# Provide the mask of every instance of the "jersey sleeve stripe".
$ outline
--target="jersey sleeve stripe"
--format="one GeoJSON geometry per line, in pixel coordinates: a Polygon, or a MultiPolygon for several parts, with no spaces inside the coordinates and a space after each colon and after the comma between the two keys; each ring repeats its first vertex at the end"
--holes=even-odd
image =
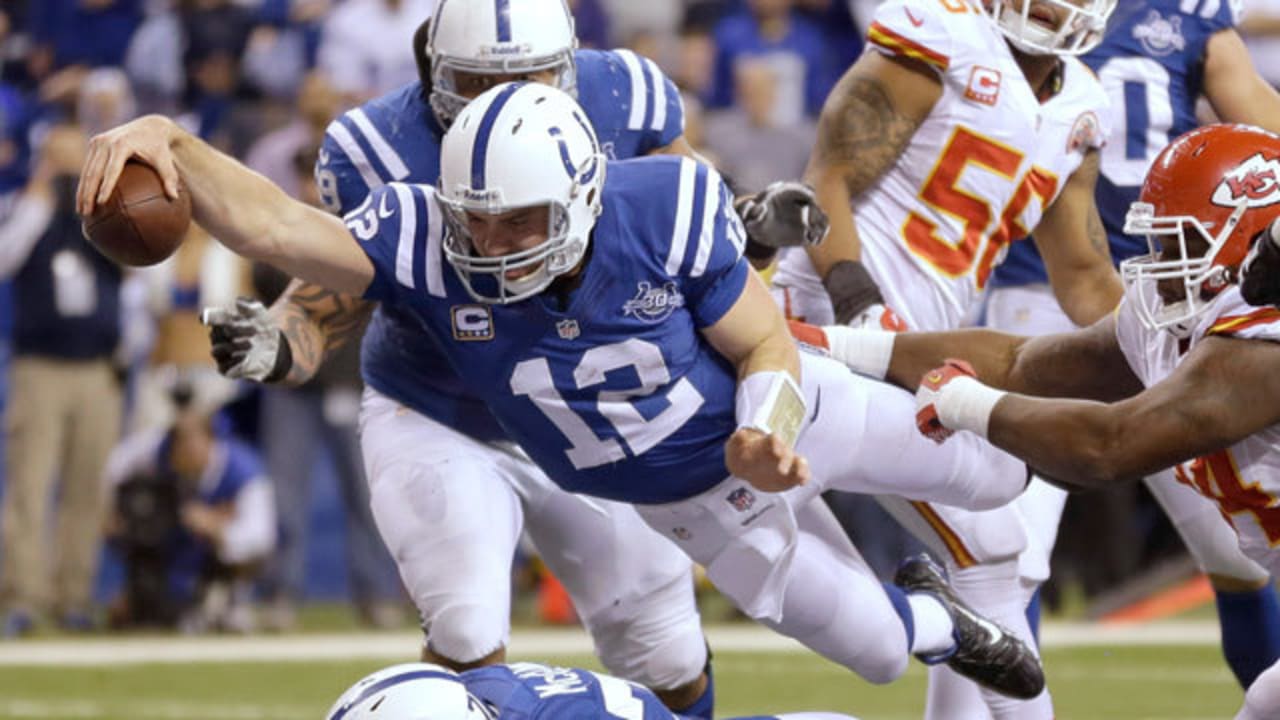
{"type": "Polygon", "coordinates": [[[720,188],[721,198],[721,208],[727,219],[727,235],[734,246],[738,255],[742,255],[745,249],[745,230],[733,204],[734,198],[727,186],[722,183],[720,188]]]}
{"type": "Polygon", "coordinates": [[[425,187],[423,191],[426,196],[426,208],[428,223],[427,249],[425,260],[425,280],[428,293],[435,297],[446,297],[446,291],[444,283],[443,268],[444,262],[442,245],[443,233],[441,212],[433,212],[434,190],[425,187]]]}
{"type": "Polygon", "coordinates": [[[348,113],[351,119],[370,145],[378,159],[387,170],[393,180],[400,181],[407,177],[410,172],[404,161],[373,124],[361,108],[357,108],[348,113]]]}
{"type": "Polygon", "coordinates": [[[631,105],[627,125],[628,130],[640,130],[644,128],[644,121],[646,113],[644,88],[645,84],[644,76],[638,57],[634,52],[627,50],[616,51],[627,69],[630,81],[631,95],[631,105]]]}
{"type": "Polygon", "coordinates": [[[665,76],[652,60],[645,58],[643,61],[645,66],[647,79],[651,82],[652,95],[650,95],[651,101],[652,121],[646,124],[649,129],[660,132],[664,127],[666,120],[666,106],[667,102],[665,76]]]}
{"type": "MultiPolygon", "coordinates": [[[[712,172],[709,167],[701,163],[694,163],[696,175],[691,189],[687,191],[682,187],[682,196],[688,194],[692,196],[691,224],[686,245],[693,244],[694,258],[690,268],[690,276],[695,277],[705,270],[705,260],[701,269],[697,267],[698,257],[702,254],[706,231],[705,224],[707,220],[706,209],[707,204],[706,189],[708,185],[708,173],[712,172]],[[696,223],[692,222],[696,218],[696,223]]],[[[711,250],[708,242],[707,253],[711,250]]]]}
{"type": "Polygon", "coordinates": [[[668,275],[673,276],[677,275],[684,258],[692,216],[694,176],[698,166],[694,161],[684,157],[681,161],[677,189],[677,207],[671,243],[665,268],[668,275]]]}
{"type": "Polygon", "coordinates": [[[395,272],[397,282],[411,289],[415,288],[413,266],[417,220],[416,215],[416,208],[412,191],[408,186],[397,184],[392,186],[399,201],[399,234],[397,246],[395,272]]]}
{"type": "Polygon", "coordinates": [[[369,190],[379,187],[385,183],[372,166],[368,158],[348,129],[341,121],[340,118],[330,123],[326,132],[338,145],[347,156],[360,175],[369,190]]]}
{"type": "Polygon", "coordinates": [[[1280,309],[1268,306],[1243,315],[1222,316],[1207,330],[1206,335],[1230,335],[1255,326],[1280,321],[1280,309]]]}
{"type": "Polygon", "coordinates": [[[641,69],[644,80],[644,97],[645,109],[644,116],[641,122],[640,128],[647,128],[652,121],[654,100],[654,78],[647,64],[641,58],[641,69]]]}
{"type": "Polygon", "coordinates": [[[696,255],[690,277],[700,277],[704,274],[716,237],[716,219],[720,206],[721,195],[719,190],[722,183],[719,173],[711,168],[707,168],[705,188],[703,194],[702,220],[696,255]]]}
{"type": "Polygon", "coordinates": [[[903,56],[922,61],[945,71],[949,66],[949,57],[925,47],[893,31],[887,27],[877,22],[873,22],[868,31],[867,40],[892,54],[903,56]]]}
{"type": "MultiPolygon", "coordinates": [[[[426,256],[429,251],[430,235],[429,230],[425,238],[416,237],[413,246],[413,255],[412,264],[414,287],[420,288],[429,286],[426,271],[426,256]]],[[[432,213],[420,186],[408,185],[413,202],[416,216],[422,219],[415,223],[415,235],[429,226],[431,221],[436,213],[432,213]]]]}

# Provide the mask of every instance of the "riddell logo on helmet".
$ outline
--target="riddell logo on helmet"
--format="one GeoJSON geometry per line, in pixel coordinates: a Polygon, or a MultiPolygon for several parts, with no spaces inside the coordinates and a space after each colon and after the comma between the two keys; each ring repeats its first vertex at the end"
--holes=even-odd
{"type": "Polygon", "coordinates": [[[532,53],[532,45],[528,43],[505,43],[494,45],[488,45],[480,47],[480,54],[484,56],[497,56],[501,57],[510,56],[526,55],[532,53]]]}
{"type": "Polygon", "coordinates": [[[1244,202],[1249,207],[1261,207],[1280,203],[1280,158],[1266,158],[1259,152],[1228,173],[1214,191],[1211,201],[1216,205],[1234,208],[1244,202]]]}

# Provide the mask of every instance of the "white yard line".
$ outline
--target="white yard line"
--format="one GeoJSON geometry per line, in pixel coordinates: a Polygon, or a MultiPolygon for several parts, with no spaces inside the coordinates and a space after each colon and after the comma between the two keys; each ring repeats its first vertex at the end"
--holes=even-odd
{"type": "MultiPolygon", "coordinates": [[[[147,663],[335,661],[373,659],[395,659],[415,655],[421,639],[417,632],[229,637],[174,637],[61,639],[0,642],[0,666],[110,666],[147,663]]],[[[1043,632],[1044,647],[1216,644],[1219,638],[1216,620],[1112,626],[1089,623],[1046,623],[1043,632]]],[[[591,653],[589,638],[580,629],[514,630],[510,645],[514,657],[536,657],[591,653]]],[[[797,643],[754,624],[711,626],[706,630],[711,646],[719,651],[809,652],[797,643]]]]}

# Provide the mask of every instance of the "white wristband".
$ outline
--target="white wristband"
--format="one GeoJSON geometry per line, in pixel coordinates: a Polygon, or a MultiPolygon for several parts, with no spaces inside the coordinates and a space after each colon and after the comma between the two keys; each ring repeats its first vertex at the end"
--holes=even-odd
{"type": "Polygon", "coordinates": [[[941,390],[934,404],[938,414],[939,421],[947,428],[954,430],[966,430],[987,438],[990,418],[996,404],[1007,393],[985,385],[975,378],[969,377],[959,377],[948,382],[941,390]]]}
{"type": "Polygon", "coordinates": [[[807,414],[807,409],[804,397],[791,375],[784,371],[761,371],[750,374],[739,382],[736,395],[735,413],[739,427],[753,428],[762,432],[779,436],[789,446],[793,448],[807,414]]]}
{"type": "Polygon", "coordinates": [[[831,356],[857,373],[880,380],[884,379],[888,372],[896,334],[887,331],[829,325],[822,328],[827,337],[831,356]]]}

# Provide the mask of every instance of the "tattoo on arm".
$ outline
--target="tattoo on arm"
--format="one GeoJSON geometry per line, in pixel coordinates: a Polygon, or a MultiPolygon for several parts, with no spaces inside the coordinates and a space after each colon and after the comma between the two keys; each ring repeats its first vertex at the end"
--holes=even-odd
{"type": "Polygon", "coordinates": [[[1111,259],[1108,236],[1099,214],[1095,209],[1090,209],[1087,225],[1087,232],[1091,246],[1096,253],[1100,256],[1107,259],[1109,264],[1111,259]]]}
{"type": "Polygon", "coordinates": [[[293,364],[284,380],[285,384],[299,384],[311,378],[330,354],[361,335],[374,305],[364,300],[334,292],[318,285],[295,282],[275,306],[279,319],[278,325],[289,343],[293,358],[293,364]]]}
{"type": "Polygon", "coordinates": [[[843,166],[845,170],[845,181],[851,195],[858,195],[873,185],[897,160],[919,126],[920,120],[905,116],[896,106],[880,79],[850,74],[843,77],[834,90],[822,115],[815,154],[824,164],[843,166]]]}
{"type": "MultiPolygon", "coordinates": [[[[1086,229],[1091,248],[1100,256],[1106,259],[1108,264],[1112,263],[1108,236],[1096,206],[1091,201],[1088,205],[1086,229]]],[[[1097,180],[1100,173],[1100,151],[1093,149],[1088,151],[1080,167],[1072,178],[1072,182],[1083,182],[1089,198],[1094,196],[1097,180]]]]}

